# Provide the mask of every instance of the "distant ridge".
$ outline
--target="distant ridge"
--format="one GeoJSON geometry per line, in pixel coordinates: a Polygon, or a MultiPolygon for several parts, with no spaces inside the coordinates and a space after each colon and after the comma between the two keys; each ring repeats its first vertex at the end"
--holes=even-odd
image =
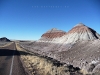
{"type": "Polygon", "coordinates": [[[10,42],[10,40],[5,37],[1,37],[3,38],[0,38],[0,42],[10,42]]]}

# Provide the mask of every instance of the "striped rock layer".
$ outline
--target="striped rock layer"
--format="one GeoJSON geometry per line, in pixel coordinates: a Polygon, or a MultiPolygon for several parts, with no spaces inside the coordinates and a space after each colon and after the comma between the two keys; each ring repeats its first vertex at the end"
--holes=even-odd
{"type": "Polygon", "coordinates": [[[59,41],[57,40],[66,34],[66,32],[65,31],[59,30],[55,28],[52,29],[43,34],[40,39],[42,41],[52,42],[53,40],[54,42],[59,41]]]}
{"type": "Polygon", "coordinates": [[[55,28],[50,30],[43,34],[40,40],[45,41],[51,42],[49,41],[60,43],[65,43],[63,42],[68,43],[74,43],[78,41],[87,40],[91,40],[100,39],[100,35],[94,30],[93,29],[88,27],[81,23],[78,24],[71,29],[70,31],[66,32],[59,30],[55,29],[55,28]]]}

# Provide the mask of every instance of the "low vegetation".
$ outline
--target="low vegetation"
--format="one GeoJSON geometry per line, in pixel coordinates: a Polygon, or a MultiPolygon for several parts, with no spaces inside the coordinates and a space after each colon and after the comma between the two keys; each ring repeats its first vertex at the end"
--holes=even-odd
{"type": "MultiPolygon", "coordinates": [[[[25,55],[27,54],[23,55],[25,54],[21,55],[22,62],[23,61],[25,66],[32,75],[82,75],[84,74],[80,73],[80,69],[76,67],[75,69],[72,65],[69,65],[68,67],[68,65],[60,63],[60,62],[48,57],[44,57],[37,54],[32,53],[28,52],[29,53],[31,54],[29,54],[25,55]]],[[[24,50],[17,45],[16,44],[17,49],[21,51],[27,52],[28,51],[24,50]]]]}
{"type": "Polygon", "coordinates": [[[0,42],[0,47],[4,47],[9,45],[13,43],[14,42],[0,42]]]}

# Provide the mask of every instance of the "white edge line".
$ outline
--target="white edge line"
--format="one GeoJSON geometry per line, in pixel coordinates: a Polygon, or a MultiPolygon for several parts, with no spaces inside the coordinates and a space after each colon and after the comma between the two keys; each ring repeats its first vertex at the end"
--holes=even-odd
{"type": "Polygon", "coordinates": [[[10,71],[9,75],[12,75],[12,71],[13,67],[14,56],[15,50],[14,50],[12,59],[10,71]]]}

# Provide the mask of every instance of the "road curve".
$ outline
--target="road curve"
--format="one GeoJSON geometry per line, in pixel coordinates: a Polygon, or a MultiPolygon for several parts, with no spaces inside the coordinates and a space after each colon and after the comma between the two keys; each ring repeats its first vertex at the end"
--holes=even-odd
{"type": "Polygon", "coordinates": [[[0,49],[0,75],[28,75],[25,71],[20,60],[19,55],[20,57],[18,50],[17,52],[15,43],[13,43],[8,46],[1,48],[0,49]]]}

